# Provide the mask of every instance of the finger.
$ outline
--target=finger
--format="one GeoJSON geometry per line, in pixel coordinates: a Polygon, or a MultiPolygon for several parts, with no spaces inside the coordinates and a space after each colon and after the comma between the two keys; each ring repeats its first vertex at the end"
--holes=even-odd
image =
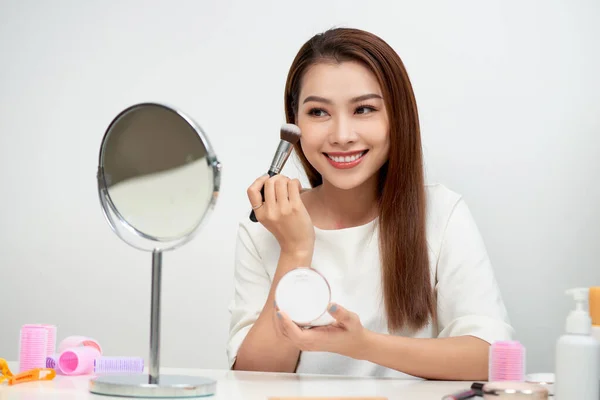
{"type": "Polygon", "coordinates": [[[281,321],[277,314],[278,314],[277,310],[276,308],[272,315],[273,321],[273,325],[276,332],[277,337],[285,337],[284,333],[283,333],[281,325],[281,321]]]}
{"type": "Polygon", "coordinates": [[[277,317],[279,321],[280,328],[284,336],[288,337],[292,341],[297,344],[300,344],[302,340],[302,331],[283,311],[277,311],[277,317]]]}
{"type": "Polygon", "coordinates": [[[265,182],[264,189],[264,196],[266,205],[274,206],[276,204],[275,183],[277,176],[273,176],[275,177],[271,177],[265,182]]]}
{"type": "Polygon", "coordinates": [[[285,336],[287,337],[289,341],[303,351],[315,351],[319,349],[319,343],[322,343],[325,338],[323,332],[319,332],[313,329],[304,329],[295,324],[286,314],[281,311],[277,313],[280,315],[281,326],[285,336]]]}
{"type": "Polygon", "coordinates": [[[270,177],[267,175],[263,175],[254,181],[252,185],[248,188],[247,193],[249,201],[252,207],[256,207],[263,203],[262,196],[260,192],[263,187],[265,183],[270,177]]]}
{"type": "Polygon", "coordinates": [[[275,187],[276,197],[277,203],[283,207],[289,206],[288,190],[288,186],[289,178],[285,177],[279,177],[275,182],[275,187]]]}
{"type": "Polygon", "coordinates": [[[358,316],[355,314],[350,312],[344,308],[337,304],[331,303],[328,309],[329,314],[338,322],[346,326],[354,323],[358,321],[358,316]]]}
{"type": "Polygon", "coordinates": [[[287,339],[289,339],[286,327],[284,324],[282,313],[281,311],[276,311],[274,314],[274,323],[279,334],[287,339]]]}
{"type": "Polygon", "coordinates": [[[297,179],[293,179],[288,182],[288,194],[289,200],[291,204],[299,204],[301,201],[300,190],[301,192],[301,184],[299,180],[297,179]]]}

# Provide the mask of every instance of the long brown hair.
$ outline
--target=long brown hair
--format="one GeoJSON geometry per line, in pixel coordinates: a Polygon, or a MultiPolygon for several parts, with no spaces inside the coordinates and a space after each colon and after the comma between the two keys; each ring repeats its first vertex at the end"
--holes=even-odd
{"type": "MultiPolygon", "coordinates": [[[[381,169],[378,176],[379,228],[383,293],[389,329],[393,331],[406,327],[416,330],[426,325],[430,317],[435,319],[435,301],[430,276],[425,229],[426,207],[422,153],[418,112],[412,86],[402,61],[396,52],[385,42],[375,35],[358,29],[336,28],[314,36],[301,47],[291,66],[286,83],[284,103],[287,122],[295,123],[303,74],[310,66],[320,62],[333,62],[356,61],[361,63],[374,73],[382,90],[389,118],[390,149],[388,161],[381,169]]],[[[322,177],[308,161],[299,143],[294,147],[312,187],[322,185],[322,177]]]]}

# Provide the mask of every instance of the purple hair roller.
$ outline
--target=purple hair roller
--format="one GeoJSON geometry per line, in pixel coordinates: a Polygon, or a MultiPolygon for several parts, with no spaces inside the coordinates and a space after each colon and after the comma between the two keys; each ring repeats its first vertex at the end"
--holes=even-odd
{"type": "Polygon", "coordinates": [[[55,369],[55,368],[57,364],[57,357],[53,356],[48,356],[46,359],[46,368],[48,368],[55,369]]]}
{"type": "Polygon", "coordinates": [[[96,359],[94,365],[94,373],[142,373],[144,368],[144,359],[140,357],[107,357],[103,356],[96,359]]]}
{"type": "Polygon", "coordinates": [[[53,355],[47,356],[46,361],[46,368],[56,369],[55,370],[57,374],[61,374],[58,361],[60,356],[59,354],[55,354],[53,355]]]}

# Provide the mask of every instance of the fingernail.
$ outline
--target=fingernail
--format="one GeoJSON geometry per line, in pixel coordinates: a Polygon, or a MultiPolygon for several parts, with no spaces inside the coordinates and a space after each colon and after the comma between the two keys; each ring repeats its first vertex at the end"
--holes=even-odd
{"type": "Polygon", "coordinates": [[[282,317],[281,313],[279,312],[276,313],[278,318],[281,319],[282,317]]]}
{"type": "Polygon", "coordinates": [[[331,312],[335,312],[337,309],[337,305],[334,304],[330,306],[329,311],[331,312]]]}

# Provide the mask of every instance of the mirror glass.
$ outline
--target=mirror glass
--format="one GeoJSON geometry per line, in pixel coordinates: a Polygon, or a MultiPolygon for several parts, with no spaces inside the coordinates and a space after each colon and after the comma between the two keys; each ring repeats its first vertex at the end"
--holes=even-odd
{"type": "Polygon", "coordinates": [[[192,234],[202,221],[207,211],[214,202],[218,189],[218,164],[206,137],[200,128],[187,117],[174,109],[160,104],[139,104],[123,111],[112,122],[106,132],[101,149],[99,169],[99,185],[104,192],[103,207],[111,209],[113,223],[122,223],[133,233],[153,241],[168,242],[181,239],[192,234]]]}

